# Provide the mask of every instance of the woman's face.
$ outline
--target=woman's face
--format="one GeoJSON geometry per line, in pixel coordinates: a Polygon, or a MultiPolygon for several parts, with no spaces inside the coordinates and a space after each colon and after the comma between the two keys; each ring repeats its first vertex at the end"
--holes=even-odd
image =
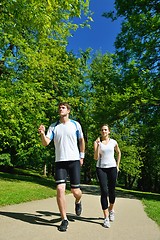
{"type": "Polygon", "coordinates": [[[110,134],[110,130],[109,130],[108,126],[104,125],[103,127],[102,125],[101,131],[101,135],[104,137],[109,135],[110,134]]]}

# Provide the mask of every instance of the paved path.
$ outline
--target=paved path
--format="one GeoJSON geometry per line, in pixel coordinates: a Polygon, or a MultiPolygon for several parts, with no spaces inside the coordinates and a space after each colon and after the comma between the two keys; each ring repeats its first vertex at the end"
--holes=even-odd
{"type": "Polygon", "coordinates": [[[96,188],[92,187],[91,192],[89,187],[87,191],[84,190],[83,199],[83,213],[81,217],[74,216],[74,200],[71,194],[67,195],[67,209],[69,220],[69,226],[67,232],[59,232],[57,229],[61,221],[55,198],[50,198],[45,200],[41,200],[20,204],[3,207],[0,208],[0,240],[73,240],[145,240],[160,240],[160,229],[155,222],[148,218],[143,209],[143,207],[140,201],[133,198],[118,196],[115,204],[116,217],[115,221],[111,224],[111,228],[107,229],[101,226],[103,222],[102,213],[100,206],[99,195],[96,188]]]}

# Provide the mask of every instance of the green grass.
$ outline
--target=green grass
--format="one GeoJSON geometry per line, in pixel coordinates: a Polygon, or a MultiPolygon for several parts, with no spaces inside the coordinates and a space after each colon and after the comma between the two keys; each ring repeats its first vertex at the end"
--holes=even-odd
{"type": "Polygon", "coordinates": [[[0,206],[2,206],[21,203],[21,202],[25,202],[35,200],[43,199],[51,197],[53,197],[56,195],[55,184],[54,180],[53,179],[49,179],[42,177],[38,176],[33,176],[28,174],[28,176],[22,175],[4,173],[0,173],[0,206]]]}
{"type": "Polygon", "coordinates": [[[160,227],[160,201],[152,200],[141,199],[143,200],[142,201],[145,207],[145,210],[148,216],[156,222],[157,222],[157,223],[160,227]]]}
{"type": "Polygon", "coordinates": [[[117,193],[124,195],[128,195],[133,196],[136,198],[141,200],[144,206],[144,209],[148,216],[149,217],[153,220],[160,226],[160,194],[145,192],[126,190],[121,188],[117,188],[117,193]]]}

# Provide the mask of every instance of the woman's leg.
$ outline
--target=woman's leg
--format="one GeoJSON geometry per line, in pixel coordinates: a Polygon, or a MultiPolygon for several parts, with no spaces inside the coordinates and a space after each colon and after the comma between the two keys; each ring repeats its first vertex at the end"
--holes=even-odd
{"type": "Polygon", "coordinates": [[[97,176],[99,181],[101,193],[101,206],[103,211],[104,217],[105,218],[109,217],[108,216],[108,198],[107,200],[108,194],[108,189],[107,178],[106,169],[98,168],[96,168],[97,176]]]}
{"type": "Polygon", "coordinates": [[[109,201],[110,205],[109,210],[112,210],[113,208],[113,206],[115,202],[115,191],[117,176],[117,168],[115,167],[113,168],[109,168],[108,171],[108,175],[107,173],[108,179],[108,183],[109,197],[109,201]]]}
{"type": "Polygon", "coordinates": [[[115,217],[114,209],[115,197],[116,199],[115,193],[115,189],[117,177],[117,168],[115,167],[116,168],[112,168],[108,169],[108,182],[109,198],[109,204],[110,202],[109,209],[109,217],[110,221],[114,221],[115,217]]]}

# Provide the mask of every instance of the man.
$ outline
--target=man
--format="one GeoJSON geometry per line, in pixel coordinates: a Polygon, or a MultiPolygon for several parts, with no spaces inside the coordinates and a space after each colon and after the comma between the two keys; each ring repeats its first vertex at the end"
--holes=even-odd
{"type": "Polygon", "coordinates": [[[73,120],[69,119],[70,110],[70,106],[67,102],[63,102],[59,104],[59,111],[60,119],[58,122],[51,124],[46,135],[45,134],[45,128],[43,124],[39,128],[39,132],[41,136],[42,145],[46,146],[50,143],[52,139],[54,140],[56,160],[55,158],[55,178],[57,186],[57,202],[61,216],[62,220],[61,224],[59,227],[59,231],[67,231],[68,221],[66,211],[66,200],[65,196],[66,182],[67,176],[69,173],[70,181],[71,191],[75,199],[75,209],[76,215],[80,216],[82,211],[82,207],[81,202],[82,193],[80,189],[80,168],[83,164],[85,148],[85,143],[81,126],[78,122],[73,120]],[[78,140],[79,147],[78,149],[77,141],[78,140]]]}

